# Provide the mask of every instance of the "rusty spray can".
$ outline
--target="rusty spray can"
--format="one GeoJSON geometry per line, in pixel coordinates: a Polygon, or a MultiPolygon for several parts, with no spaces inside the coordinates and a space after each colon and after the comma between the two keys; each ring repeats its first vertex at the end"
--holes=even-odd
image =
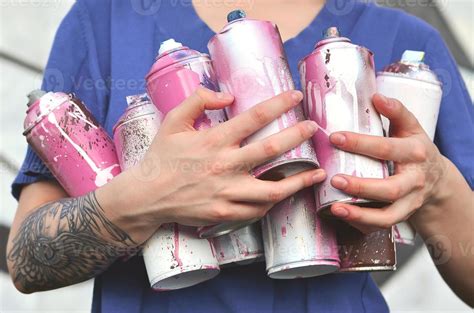
{"type": "MultiPolygon", "coordinates": [[[[209,240],[198,238],[196,228],[173,223],[169,223],[161,226],[156,232],[145,244],[143,248],[144,262],[151,287],[156,291],[174,290],[192,286],[215,277],[220,271],[214,248],[209,240]]],[[[159,129],[163,117],[161,113],[149,100],[146,94],[127,97],[128,106],[125,112],[114,127],[114,138],[121,165],[124,170],[134,166],[143,159],[155,136],[159,129]]],[[[153,179],[148,176],[143,179],[153,179]]]]}

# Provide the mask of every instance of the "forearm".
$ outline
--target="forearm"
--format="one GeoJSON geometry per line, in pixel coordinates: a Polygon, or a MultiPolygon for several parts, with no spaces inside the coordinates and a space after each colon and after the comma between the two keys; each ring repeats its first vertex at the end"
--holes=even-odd
{"type": "Polygon", "coordinates": [[[461,174],[451,162],[444,158],[446,163],[445,170],[436,192],[436,196],[413,215],[410,221],[424,240],[436,266],[443,277],[460,298],[470,305],[474,307],[474,280],[471,275],[474,271],[474,198],[473,193],[461,174]]]}
{"type": "Polygon", "coordinates": [[[7,259],[10,272],[16,287],[21,291],[27,293],[58,288],[84,281],[95,276],[103,271],[120,256],[137,247],[136,242],[124,231],[115,225],[107,216],[97,200],[95,191],[82,197],[74,198],[68,198],[46,204],[35,210],[25,217],[17,229],[13,229],[10,235],[7,251],[7,259]]]}

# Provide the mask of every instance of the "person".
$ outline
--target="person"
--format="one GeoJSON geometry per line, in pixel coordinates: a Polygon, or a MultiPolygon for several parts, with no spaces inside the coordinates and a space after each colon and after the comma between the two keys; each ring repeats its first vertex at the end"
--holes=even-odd
{"type": "MultiPolygon", "coordinates": [[[[388,312],[388,306],[368,273],[331,274],[312,278],[281,281],[267,278],[263,263],[225,269],[216,278],[193,287],[175,291],[156,293],[150,289],[141,256],[135,256],[125,261],[112,251],[122,251],[140,246],[162,223],[176,222],[188,225],[208,225],[216,222],[261,217],[275,203],[303,188],[320,182],[326,177],[323,170],[308,171],[276,182],[259,181],[249,176],[239,165],[260,162],[280,154],[310,137],[317,129],[316,125],[307,121],[265,140],[239,149],[240,141],[299,102],[303,95],[297,91],[286,92],[269,100],[215,128],[199,132],[192,130],[193,121],[203,109],[223,108],[233,103],[231,95],[200,89],[167,116],[145,159],[160,160],[160,172],[154,180],[139,179],[149,171],[144,162],[118,176],[95,192],[76,198],[69,198],[31,148],[12,187],[13,195],[20,200],[8,243],[8,266],[15,286],[22,292],[28,293],[62,287],[95,277],[92,312],[388,312]],[[210,165],[200,172],[180,172],[162,165],[183,161],[195,164],[227,165],[224,170],[215,170],[210,165]],[[67,247],[84,247],[73,254],[67,247]],[[102,245],[113,249],[95,249],[102,245]]],[[[395,175],[385,179],[368,179],[339,175],[330,181],[335,187],[354,195],[387,201],[392,204],[379,210],[340,204],[331,207],[332,213],[365,232],[388,227],[407,219],[426,242],[432,246],[434,259],[442,276],[461,299],[473,307],[473,255],[465,253],[464,247],[472,246],[474,164],[473,111],[470,98],[453,59],[438,32],[425,23],[400,11],[352,0],[343,2],[332,0],[271,1],[267,0],[218,2],[196,1],[108,1],[78,0],[62,23],[57,33],[44,77],[43,90],[75,92],[109,133],[125,108],[125,96],[144,92],[143,78],[152,64],[160,42],[171,37],[199,51],[206,51],[206,42],[224,25],[226,14],[238,6],[246,10],[249,17],[273,21],[279,25],[293,76],[299,87],[296,63],[309,53],[325,28],[336,25],[342,34],[374,51],[377,69],[398,60],[405,49],[426,51],[426,63],[442,76],[444,92],[434,146],[413,116],[400,102],[377,95],[373,99],[376,109],[391,120],[391,138],[378,138],[343,132],[331,134],[331,142],[341,149],[395,162],[395,175]]]]}

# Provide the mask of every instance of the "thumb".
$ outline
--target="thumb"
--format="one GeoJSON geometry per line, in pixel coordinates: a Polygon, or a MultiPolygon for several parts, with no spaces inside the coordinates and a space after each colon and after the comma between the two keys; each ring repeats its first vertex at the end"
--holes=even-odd
{"type": "Polygon", "coordinates": [[[386,117],[390,120],[390,135],[397,137],[406,137],[415,134],[423,133],[424,131],[417,119],[401,102],[395,99],[386,97],[381,94],[375,94],[373,97],[373,103],[375,107],[378,112],[386,117]]]}
{"type": "Polygon", "coordinates": [[[176,133],[192,129],[195,122],[204,112],[206,110],[216,110],[221,109],[229,105],[233,102],[234,98],[232,95],[225,93],[212,91],[203,87],[199,87],[193,94],[186,99],[178,106],[172,110],[167,114],[160,131],[168,133],[176,133]]]}

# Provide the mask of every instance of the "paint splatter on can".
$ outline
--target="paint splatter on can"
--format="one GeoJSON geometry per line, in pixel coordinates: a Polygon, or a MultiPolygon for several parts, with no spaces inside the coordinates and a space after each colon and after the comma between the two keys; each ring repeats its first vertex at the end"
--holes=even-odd
{"type": "MultiPolygon", "coordinates": [[[[152,288],[159,291],[180,289],[198,284],[216,276],[220,271],[214,248],[209,240],[199,238],[195,228],[171,223],[162,225],[157,231],[144,245],[143,254],[145,265],[152,288]]],[[[127,97],[128,106],[125,112],[114,127],[114,139],[121,164],[124,170],[132,167],[142,160],[159,129],[163,117],[156,107],[151,103],[146,94],[127,97]]]]}
{"type": "MultiPolygon", "coordinates": [[[[421,51],[414,51],[408,50],[403,53],[400,61],[396,62],[385,67],[382,71],[377,74],[377,91],[385,96],[399,100],[409,111],[413,113],[431,140],[435,139],[434,138],[442,96],[442,92],[441,83],[434,72],[423,62],[425,53],[421,51]]],[[[395,241],[404,244],[414,244],[416,233],[413,227],[407,223],[401,223],[396,225],[394,231],[395,241]]],[[[389,134],[389,120],[382,115],[383,125],[386,133],[389,134]]]]}
{"type": "Polygon", "coordinates": [[[224,265],[234,263],[243,265],[262,260],[264,251],[263,246],[260,223],[258,222],[222,236],[216,237],[212,239],[215,249],[217,258],[220,265],[224,265]]]}
{"type": "Polygon", "coordinates": [[[330,208],[332,204],[339,202],[349,203],[366,207],[381,207],[387,204],[383,202],[359,198],[347,194],[333,187],[330,182],[332,177],[339,173],[367,178],[384,178],[388,176],[388,171],[386,162],[360,155],[343,151],[334,147],[329,140],[329,135],[334,132],[341,131],[349,131],[368,135],[383,136],[381,119],[371,102],[376,90],[374,65],[372,52],[365,48],[351,43],[348,38],[340,37],[336,28],[332,27],[326,33],[326,38],[316,44],[314,51],[300,61],[299,68],[304,94],[304,108],[308,118],[316,122],[320,127],[313,137],[313,141],[318,158],[328,177],[317,189],[317,204],[318,212],[324,214],[330,214],[330,208]]]}
{"type": "Polygon", "coordinates": [[[120,166],[116,156],[114,144],[106,132],[98,123],[82,102],[72,94],[68,94],[60,92],[45,92],[37,90],[29,94],[30,100],[28,104],[27,115],[24,122],[24,134],[29,144],[51,171],[68,194],[73,197],[80,196],[92,191],[104,185],[114,177],[120,173],[120,166]]]}
{"type": "Polygon", "coordinates": [[[317,215],[313,189],[312,187],[303,190],[275,205],[262,220],[262,229],[267,270],[268,276],[277,279],[291,279],[318,276],[337,271],[339,267],[339,259],[336,235],[330,221],[321,218],[317,215]]]}

